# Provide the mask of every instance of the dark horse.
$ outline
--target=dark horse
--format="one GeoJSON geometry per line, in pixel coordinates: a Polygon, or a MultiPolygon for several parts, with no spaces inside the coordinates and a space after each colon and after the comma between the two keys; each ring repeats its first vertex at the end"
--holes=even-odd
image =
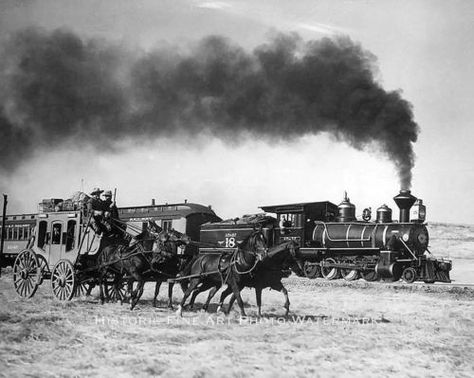
{"type": "Polygon", "coordinates": [[[119,285],[126,275],[131,284],[132,280],[137,281],[137,286],[136,290],[130,290],[131,294],[130,305],[132,310],[135,306],[143,293],[146,275],[150,269],[152,260],[154,254],[158,253],[158,245],[156,235],[149,231],[149,226],[143,232],[135,237],[133,242],[129,246],[121,245],[109,245],[102,250],[98,258],[98,263],[100,275],[100,299],[103,304],[105,299],[104,292],[104,287],[106,280],[110,275],[114,276],[114,286],[119,285]]]}
{"type": "MultiPolygon", "coordinates": [[[[262,290],[267,287],[282,292],[285,298],[284,308],[286,309],[285,316],[288,316],[290,304],[288,293],[281,280],[289,276],[292,270],[298,275],[303,275],[303,262],[297,258],[298,245],[292,241],[288,241],[269,250],[267,257],[258,266],[253,275],[246,275],[242,281],[243,286],[256,288],[256,300],[258,308],[258,316],[261,317],[261,298],[262,290]]],[[[227,289],[222,293],[218,311],[222,308],[225,297],[231,293],[227,289]]],[[[229,302],[227,313],[229,313],[235,300],[234,294],[229,302]]]]}
{"type": "Polygon", "coordinates": [[[243,317],[245,313],[240,292],[242,286],[241,282],[244,276],[252,272],[263,258],[267,251],[265,238],[260,229],[252,233],[243,241],[239,245],[233,254],[205,254],[197,256],[190,265],[190,268],[185,271],[191,276],[189,286],[185,293],[177,311],[177,315],[182,316],[182,310],[189,295],[197,290],[200,292],[227,284],[230,291],[234,293],[240,308],[243,317]]]}
{"type": "MultiPolygon", "coordinates": [[[[161,285],[164,282],[171,278],[175,278],[181,270],[185,257],[185,256],[178,254],[178,247],[189,244],[192,240],[188,236],[175,230],[161,231],[158,240],[159,240],[158,249],[154,254],[151,262],[152,268],[149,279],[156,282],[153,302],[153,306],[157,308],[157,299],[161,285]]],[[[172,297],[174,282],[170,281],[168,283],[168,307],[172,309],[172,297]]],[[[184,293],[187,288],[187,284],[184,280],[179,282],[184,293]]]]}
{"type": "MultiPolygon", "coordinates": [[[[186,235],[174,230],[165,231],[154,222],[149,221],[145,230],[135,237],[135,243],[128,247],[122,246],[114,246],[106,247],[100,255],[99,264],[105,266],[103,276],[112,274],[115,278],[114,282],[115,292],[119,293],[118,287],[126,280],[130,296],[131,310],[135,307],[142,294],[146,282],[156,282],[154,301],[155,306],[161,283],[169,278],[175,278],[180,269],[181,262],[177,251],[177,247],[190,243],[190,238],[186,235]],[[137,288],[133,291],[133,284],[136,280],[137,288]]],[[[173,284],[169,284],[169,306],[172,307],[172,296],[173,284]]],[[[187,286],[183,282],[182,287],[184,292],[187,286]]],[[[103,304],[103,292],[101,292],[101,301],[103,304]]],[[[119,298],[121,302],[124,298],[119,298]]]]}

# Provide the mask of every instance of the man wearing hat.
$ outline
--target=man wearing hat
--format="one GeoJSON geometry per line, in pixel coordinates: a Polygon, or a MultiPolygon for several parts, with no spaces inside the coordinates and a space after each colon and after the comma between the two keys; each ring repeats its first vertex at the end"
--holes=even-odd
{"type": "Polygon", "coordinates": [[[106,226],[108,231],[113,233],[119,235],[121,234],[121,230],[114,226],[118,225],[111,220],[114,219],[119,220],[118,210],[116,204],[112,199],[112,190],[106,190],[103,194],[104,199],[102,203],[104,214],[105,222],[104,222],[106,226]]]}
{"type": "Polygon", "coordinates": [[[104,215],[103,209],[104,207],[103,202],[100,198],[100,195],[103,191],[98,188],[94,188],[92,192],[90,193],[91,197],[87,204],[88,212],[91,216],[91,226],[97,234],[101,234],[105,228],[102,223],[103,213],[104,215]]]}

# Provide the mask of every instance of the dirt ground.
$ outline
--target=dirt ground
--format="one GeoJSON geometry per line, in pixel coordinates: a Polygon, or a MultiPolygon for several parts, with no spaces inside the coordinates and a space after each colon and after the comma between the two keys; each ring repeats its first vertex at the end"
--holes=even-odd
{"type": "MultiPolygon", "coordinates": [[[[378,283],[312,280],[292,276],[285,281],[292,302],[290,318],[284,319],[283,296],[277,292],[264,290],[263,301],[264,318],[256,319],[254,292],[247,289],[243,293],[248,318],[241,318],[235,308],[229,317],[217,313],[215,304],[207,314],[199,311],[205,297],[198,297],[197,310],[185,312],[182,319],[166,308],[165,286],[160,295],[160,308],[152,308],[153,284],[148,284],[143,299],[136,310],[130,312],[127,306],[116,303],[99,305],[97,291],[90,297],[75,298],[64,304],[52,299],[48,280],[40,287],[34,298],[27,300],[18,299],[12,286],[10,269],[0,277],[0,375],[5,377],[20,376],[46,377],[51,376],[177,376],[192,377],[223,376],[349,376],[474,377],[474,292],[473,288],[415,284],[411,285],[378,283]]],[[[175,288],[175,303],[181,296],[180,288],[175,288]]]]}

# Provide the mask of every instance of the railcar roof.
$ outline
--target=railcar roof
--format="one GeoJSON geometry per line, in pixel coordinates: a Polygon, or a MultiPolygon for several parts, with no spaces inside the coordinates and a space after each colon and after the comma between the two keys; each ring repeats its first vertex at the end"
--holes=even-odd
{"type": "Polygon", "coordinates": [[[118,209],[120,218],[123,219],[143,216],[170,217],[174,218],[179,217],[187,217],[194,214],[210,214],[217,217],[214,211],[208,206],[192,203],[179,203],[177,204],[149,205],[126,207],[121,207],[118,209]]]}

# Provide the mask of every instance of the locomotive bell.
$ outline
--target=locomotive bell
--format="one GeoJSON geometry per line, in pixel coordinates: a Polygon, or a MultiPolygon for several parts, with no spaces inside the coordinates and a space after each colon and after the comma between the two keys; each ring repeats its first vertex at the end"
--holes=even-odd
{"type": "Polygon", "coordinates": [[[356,221],[355,210],[356,212],[355,206],[350,201],[350,200],[347,195],[347,192],[344,192],[344,196],[343,200],[338,206],[338,214],[337,221],[340,222],[349,222],[356,221]]]}
{"type": "Polygon", "coordinates": [[[417,198],[412,195],[411,194],[410,190],[400,190],[399,194],[393,198],[395,202],[399,208],[400,212],[399,213],[399,223],[405,223],[410,221],[410,209],[417,199],[417,198]]]}
{"type": "Polygon", "coordinates": [[[384,204],[377,209],[376,219],[376,223],[391,223],[392,221],[392,210],[385,204],[384,204]]]}

